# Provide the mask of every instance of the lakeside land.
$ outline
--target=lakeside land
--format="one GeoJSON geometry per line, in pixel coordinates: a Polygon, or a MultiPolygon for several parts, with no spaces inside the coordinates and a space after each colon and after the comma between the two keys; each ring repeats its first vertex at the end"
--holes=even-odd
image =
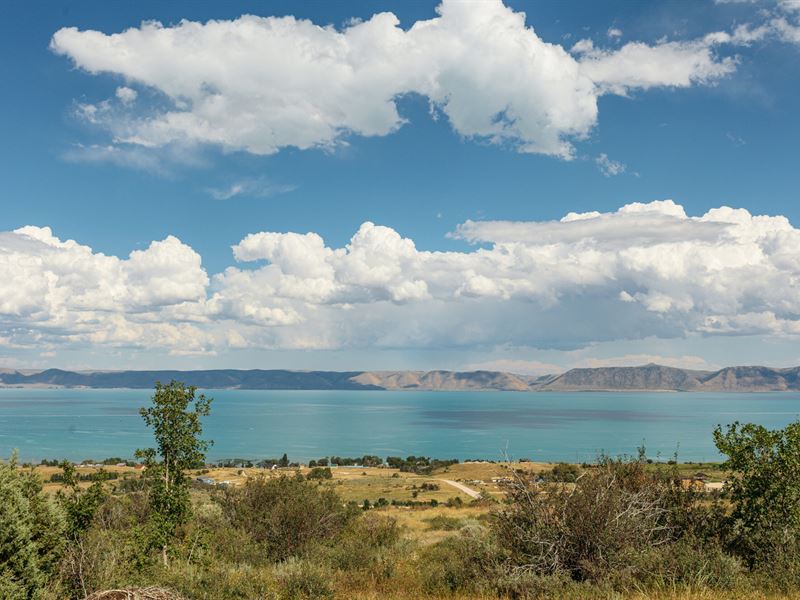
{"type": "MultiPolygon", "coordinates": [[[[600,464],[471,461],[440,466],[424,474],[384,465],[252,467],[210,465],[188,471],[193,518],[183,529],[168,570],[152,560],[135,567],[130,554],[143,513],[146,484],[140,464],[74,464],[79,477],[75,488],[59,479],[64,468],[52,465],[18,466],[41,481],[45,495],[79,503],[102,488],[102,502],[76,556],[64,577],[79,589],[71,598],[117,599],[92,590],[112,588],[149,590],[154,582],[162,586],[167,599],[271,598],[283,600],[323,599],[374,600],[446,599],[483,600],[502,598],[683,598],[694,600],[717,598],[799,598],[791,590],[763,589],[762,581],[746,581],[738,563],[701,555],[677,560],[699,561],[700,574],[670,574],[660,583],[639,581],[639,574],[626,582],[574,581],[551,574],[534,585],[519,575],[503,575],[510,580],[496,587],[482,579],[495,577],[503,552],[486,544],[500,514],[507,514],[520,488],[533,480],[554,496],[562,490],[580,494],[581,483],[607,476],[609,467],[616,477],[644,478],[638,485],[662,485],[664,476],[677,482],[685,497],[700,506],[717,506],[727,473],[720,463],[679,463],[648,462],[640,457],[600,464]],[[301,531],[302,545],[281,560],[269,551],[240,538],[243,533],[227,520],[232,497],[239,507],[255,493],[264,494],[264,486],[273,486],[280,499],[258,495],[263,504],[246,510],[275,511],[301,531]],[[348,525],[334,534],[315,529],[296,512],[308,510],[316,520],[317,503],[327,494],[351,513],[348,525]],[[245,568],[229,561],[255,563],[245,568]],[[496,558],[485,556],[486,552],[500,552],[496,558]]],[[[612,535],[627,536],[626,530],[612,531],[612,535]]],[[[658,560],[676,560],[662,555],[658,560]]]]}
{"type": "Polygon", "coordinates": [[[205,458],[212,442],[203,438],[202,419],[210,415],[212,399],[178,381],[157,385],[150,404],[139,411],[153,435],[154,447],[135,450],[133,461],[115,457],[92,464],[46,461],[39,465],[19,465],[15,456],[0,463],[0,597],[6,600],[440,600],[484,600],[640,598],[726,599],[800,598],[800,420],[776,431],[752,424],[717,426],[711,434],[724,463],[682,463],[648,458],[644,446],[633,456],[599,456],[595,462],[583,464],[447,460],[418,456],[322,457],[301,465],[284,456],[257,462],[240,457],[209,464],[205,458]]]}
{"type": "MultiPolygon", "coordinates": [[[[371,506],[403,510],[409,506],[392,506],[391,502],[420,502],[411,508],[427,509],[431,499],[443,505],[455,497],[466,503],[479,498],[500,501],[505,497],[504,485],[519,473],[541,477],[565,467],[576,477],[592,468],[589,464],[519,461],[503,462],[487,461],[467,461],[434,468],[430,473],[410,472],[384,465],[376,467],[357,464],[344,466],[332,465],[328,467],[331,474],[330,479],[319,479],[321,484],[334,487],[345,502],[368,500],[371,506]],[[380,503],[381,498],[385,499],[389,504],[380,503]]],[[[239,465],[245,461],[239,460],[236,466],[222,466],[211,464],[188,472],[200,490],[241,486],[253,479],[263,476],[270,478],[300,474],[306,476],[319,466],[310,467],[306,464],[288,467],[269,468],[239,465]]],[[[699,491],[713,492],[721,489],[726,476],[719,462],[652,463],[649,467],[654,470],[668,466],[679,479],[699,491]]],[[[81,476],[80,487],[88,488],[94,480],[103,480],[105,474],[112,474],[113,478],[105,479],[112,486],[121,482],[138,480],[143,467],[126,460],[129,464],[74,463],[77,473],[81,476]]],[[[57,480],[63,468],[52,464],[57,461],[41,461],[50,464],[24,465],[41,478],[45,492],[54,493],[65,488],[64,482],[57,480]]]]}
{"type": "Polygon", "coordinates": [[[178,380],[202,389],[293,390],[394,390],[454,391],[463,390],[486,391],[604,391],[741,392],[800,392],[800,367],[776,368],[761,366],[734,366],[712,371],[684,369],[653,364],[639,366],[621,367],[575,368],[561,374],[530,376],[498,371],[342,371],[241,370],[231,369],[182,371],[176,370],[144,371],[69,371],[58,369],[31,371],[0,369],[0,387],[56,387],[112,389],[116,388],[149,389],[158,381],[178,380]]]}

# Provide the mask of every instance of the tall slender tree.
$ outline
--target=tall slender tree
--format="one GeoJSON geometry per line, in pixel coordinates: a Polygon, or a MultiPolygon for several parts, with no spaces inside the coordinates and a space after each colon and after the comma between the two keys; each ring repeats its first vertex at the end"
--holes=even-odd
{"type": "Polygon", "coordinates": [[[209,415],[211,400],[202,394],[196,396],[196,388],[174,380],[165,385],[157,381],[150,407],[140,409],[140,413],[148,427],[152,428],[157,447],[136,450],[136,456],[144,462],[146,468],[144,476],[149,482],[149,498],[151,509],[152,545],[161,549],[163,565],[168,567],[168,546],[178,527],[189,519],[191,508],[186,470],[203,464],[206,452],[213,442],[201,440],[202,426],[200,418],[209,415]]]}

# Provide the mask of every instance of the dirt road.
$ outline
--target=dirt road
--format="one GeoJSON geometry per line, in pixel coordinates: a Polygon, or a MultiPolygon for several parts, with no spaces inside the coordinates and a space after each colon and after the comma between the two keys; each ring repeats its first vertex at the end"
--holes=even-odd
{"type": "Polygon", "coordinates": [[[440,481],[456,488],[466,494],[472,498],[479,498],[481,495],[481,493],[462,484],[458,482],[452,480],[442,479],[437,479],[440,481]]]}

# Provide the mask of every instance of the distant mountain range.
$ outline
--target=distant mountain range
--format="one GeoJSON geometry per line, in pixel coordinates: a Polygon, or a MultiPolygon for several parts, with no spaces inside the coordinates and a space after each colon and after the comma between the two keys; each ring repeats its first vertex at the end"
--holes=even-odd
{"type": "Polygon", "coordinates": [[[40,371],[0,369],[0,387],[19,387],[120,388],[149,389],[158,381],[167,382],[174,379],[205,389],[295,390],[449,390],[548,391],[634,391],[733,392],[800,391],[800,367],[786,368],[773,368],[758,366],[727,367],[716,371],[691,370],[649,364],[644,366],[624,367],[577,368],[558,375],[535,377],[495,371],[352,371],[348,372],[275,370],[117,371],[80,372],[50,369],[40,371]]]}

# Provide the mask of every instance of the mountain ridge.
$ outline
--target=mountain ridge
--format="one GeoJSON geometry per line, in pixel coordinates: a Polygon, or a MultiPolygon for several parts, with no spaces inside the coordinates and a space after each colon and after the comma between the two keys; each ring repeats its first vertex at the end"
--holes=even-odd
{"type": "Polygon", "coordinates": [[[776,368],[761,366],[736,366],[713,370],[697,370],[649,364],[640,366],[575,368],[560,374],[536,376],[489,370],[463,371],[434,370],[428,371],[310,371],[249,369],[106,371],[72,371],[52,368],[39,371],[27,370],[0,369],[0,387],[36,387],[114,389],[122,388],[149,389],[158,381],[166,382],[175,379],[206,389],[287,390],[318,390],[531,391],[620,391],[735,392],[800,391],[800,367],[776,368]]]}

